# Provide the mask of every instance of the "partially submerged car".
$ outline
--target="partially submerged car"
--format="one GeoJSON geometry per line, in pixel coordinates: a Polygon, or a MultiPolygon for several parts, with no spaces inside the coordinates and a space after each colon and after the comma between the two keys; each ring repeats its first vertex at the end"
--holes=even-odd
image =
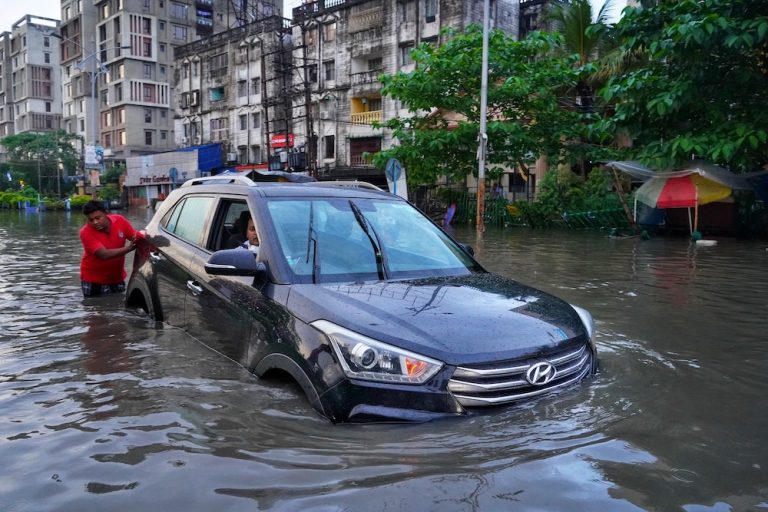
{"type": "Polygon", "coordinates": [[[472,408],[507,404],[570,386],[593,374],[597,364],[593,335],[593,321],[588,312],[543,292],[484,270],[473,258],[470,248],[458,243],[406,200],[362,183],[257,183],[241,177],[192,179],[169,195],[146,228],[146,243],[136,255],[127,291],[127,306],[143,308],[152,318],[178,327],[261,377],[283,371],[300,385],[314,409],[331,421],[424,421],[441,417],[467,414],[472,408]],[[258,252],[227,246],[243,212],[249,212],[259,234],[258,252]]]}

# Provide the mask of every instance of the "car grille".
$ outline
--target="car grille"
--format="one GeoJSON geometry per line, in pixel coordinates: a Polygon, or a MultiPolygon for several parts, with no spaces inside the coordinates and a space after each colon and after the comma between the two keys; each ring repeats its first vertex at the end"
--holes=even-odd
{"type": "Polygon", "coordinates": [[[452,392],[462,406],[489,406],[507,403],[543,394],[577,382],[589,374],[592,366],[592,355],[586,344],[579,347],[552,353],[533,359],[499,362],[483,365],[457,367],[448,385],[448,390],[452,392]],[[526,378],[526,374],[531,367],[545,360],[556,369],[554,379],[542,385],[533,385],[526,378]]]}

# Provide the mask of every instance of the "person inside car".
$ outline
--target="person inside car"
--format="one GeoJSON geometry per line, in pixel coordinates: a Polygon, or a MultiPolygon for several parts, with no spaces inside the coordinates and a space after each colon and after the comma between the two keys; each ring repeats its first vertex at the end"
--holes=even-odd
{"type": "Polygon", "coordinates": [[[259,243],[259,239],[255,224],[249,212],[244,212],[249,214],[247,216],[246,240],[239,246],[249,250],[255,254],[258,254],[259,243]]]}

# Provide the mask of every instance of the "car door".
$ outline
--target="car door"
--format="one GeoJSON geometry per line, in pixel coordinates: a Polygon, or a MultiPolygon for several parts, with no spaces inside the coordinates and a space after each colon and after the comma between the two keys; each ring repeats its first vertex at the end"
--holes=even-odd
{"type": "Polygon", "coordinates": [[[214,203],[213,196],[192,196],[183,197],[162,221],[159,236],[155,237],[156,243],[151,249],[148,258],[153,267],[155,277],[161,317],[168,324],[183,328],[185,324],[185,303],[190,280],[189,265],[196,248],[202,244],[206,224],[214,203]]]}
{"type": "Polygon", "coordinates": [[[214,250],[226,248],[223,243],[242,211],[248,211],[248,206],[244,197],[225,197],[220,199],[212,222],[205,237],[206,242],[204,246],[195,248],[189,263],[189,280],[186,284],[188,290],[185,306],[185,327],[189,334],[230,358],[242,364],[247,365],[248,342],[252,325],[252,319],[249,306],[256,291],[252,286],[253,278],[226,276],[211,276],[206,273],[204,266],[214,250]]]}

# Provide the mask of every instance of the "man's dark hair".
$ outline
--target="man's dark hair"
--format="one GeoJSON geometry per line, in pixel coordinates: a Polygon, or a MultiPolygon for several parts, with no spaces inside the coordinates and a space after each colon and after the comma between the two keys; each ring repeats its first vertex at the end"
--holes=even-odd
{"type": "Polygon", "coordinates": [[[82,211],[84,215],[88,215],[92,213],[97,211],[101,211],[107,214],[107,211],[102,201],[91,200],[84,204],[82,211]]]}

